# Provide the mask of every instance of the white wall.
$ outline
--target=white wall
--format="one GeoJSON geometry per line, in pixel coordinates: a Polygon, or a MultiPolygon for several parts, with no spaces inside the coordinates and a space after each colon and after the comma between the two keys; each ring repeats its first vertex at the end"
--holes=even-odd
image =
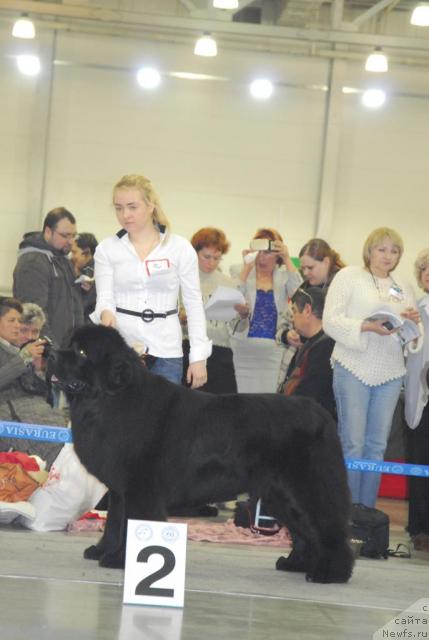
{"type": "MultiPolygon", "coordinates": [[[[50,94],[49,61],[52,33],[39,34],[45,72],[36,79],[20,76],[10,55],[17,50],[6,29],[2,30],[0,40],[6,56],[0,58],[3,97],[0,104],[0,181],[1,187],[0,290],[10,290],[16,247],[23,232],[39,227],[46,211],[62,204],[76,214],[80,231],[93,231],[100,239],[118,229],[110,204],[112,184],[125,173],[136,172],[151,176],[175,231],[188,237],[204,224],[222,227],[233,244],[225,265],[235,262],[258,226],[275,226],[283,233],[293,255],[315,233],[327,93],[319,88],[327,83],[329,64],[326,60],[234,50],[222,51],[216,59],[196,58],[188,46],[63,32],[56,36],[55,63],[50,94]],[[176,71],[209,73],[226,79],[215,81],[180,80],[164,74],[161,89],[149,94],[137,86],[134,73],[142,63],[156,64],[165,74],[176,71]],[[271,102],[255,102],[249,97],[247,83],[259,74],[268,74],[278,85],[271,102]]],[[[393,68],[387,79],[392,90],[405,95],[391,95],[385,108],[375,112],[364,110],[357,94],[341,96],[341,127],[333,227],[327,239],[339,250],[348,263],[360,261],[361,246],[367,234],[377,225],[395,226],[404,236],[406,247],[402,270],[411,277],[411,264],[418,249],[429,244],[426,222],[429,194],[425,153],[429,143],[428,98],[409,95],[428,91],[426,69],[393,68]]],[[[347,63],[345,85],[361,87],[367,81],[358,64],[347,63]]]]}

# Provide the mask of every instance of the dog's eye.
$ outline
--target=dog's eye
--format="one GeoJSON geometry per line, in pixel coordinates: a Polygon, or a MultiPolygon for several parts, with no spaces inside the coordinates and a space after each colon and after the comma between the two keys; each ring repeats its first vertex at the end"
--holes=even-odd
{"type": "Polygon", "coordinates": [[[87,355],[83,349],[80,349],[82,350],[78,350],[80,351],[78,352],[80,356],[84,357],[82,358],[87,358],[87,355]]]}

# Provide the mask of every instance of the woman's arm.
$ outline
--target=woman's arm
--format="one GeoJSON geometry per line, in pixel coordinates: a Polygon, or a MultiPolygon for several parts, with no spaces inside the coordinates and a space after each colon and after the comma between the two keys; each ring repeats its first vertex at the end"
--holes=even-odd
{"type": "Polygon", "coordinates": [[[91,320],[98,323],[108,326],[116,327],[116,307],[114,298],[113,275],[113,267],[104,247],[99,243],[94,256],[94,272],[97,295],[95,311],[91,314],[91,320]]]}
{"type": "Polygon", "coordinates": [[[190,346],[189,360],[190,364],[187,374],[187,380],[195,389],[205,383],[207,379],[206,366],[206,360],[211,355],[212,343],[207,337],[206,328],[206,321],[200,286],[197,255],[191,245],[186,242],[181,252],[178,267],[178,273],[181,292],[181,296],[186,313],[190,346]]]}
{"type": "Polygon", "coordinates": [[[323,318],[323,330],[336,341],[349,348],[361,351],[365,351],[368,345],[368,340],[367,331],[374,330],[375,326],[371,328],[368,323],[361,318],[350,316],[350,309],[353,305],[354,297],[362,286],[354,271],[350,272],[348,266],[337,273],[333,279],[328,291],[325,303],[323,318]]]}
{"type": "Polygon", "coordinates": [[[0,390],[8,386],[28,370],[27,366],[22,358],[18,354],[10,353],[4,348],[2,346],[0,354],[0,390]]]}

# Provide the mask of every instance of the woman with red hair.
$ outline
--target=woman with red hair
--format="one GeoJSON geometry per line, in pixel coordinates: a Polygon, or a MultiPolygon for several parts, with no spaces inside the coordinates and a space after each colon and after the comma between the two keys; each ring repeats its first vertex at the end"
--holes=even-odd
{"type": "MultiPolygon", "coordinates": [[[[212,227],[204,227],[196,232],[191,239],[191,243],[197,253],[201,290],[204,304],[205,305],[218,286],[236,288],[236,285],[230,277],[222,273],[219,266],[222,259],[229,249],[230,245],[223,230],[212,227]]],[[[237,389],[230,340],[230,330],[229,323],[224,321],[207,319],[207,334],[212,343],[212,354],[207,362],[208,381],[201,389],[214,393],[236,393],[237,389]]],[[[187,317],[181,311],[181,320],[184,331],[186,331],[185,321],[187,317]]],[[[189,344],[185,339],[184,344],[184,353],[188,354],[189,344]]],[[[247,308],[243,308],[242,314],[247,315],[247,308]]]]}

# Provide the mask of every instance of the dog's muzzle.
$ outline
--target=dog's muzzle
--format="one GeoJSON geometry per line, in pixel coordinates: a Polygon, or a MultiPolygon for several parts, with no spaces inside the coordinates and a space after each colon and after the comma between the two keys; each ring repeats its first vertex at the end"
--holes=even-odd
{"type": "Polygon", "coordinates": [[[88,386],[86,382],[79,380],[72,381],[66,382],[60,380],[55,376],[51,376],[51,383],[61,390],[68,394],[73,395],[80,395],[85,391],[88,386]]]}

